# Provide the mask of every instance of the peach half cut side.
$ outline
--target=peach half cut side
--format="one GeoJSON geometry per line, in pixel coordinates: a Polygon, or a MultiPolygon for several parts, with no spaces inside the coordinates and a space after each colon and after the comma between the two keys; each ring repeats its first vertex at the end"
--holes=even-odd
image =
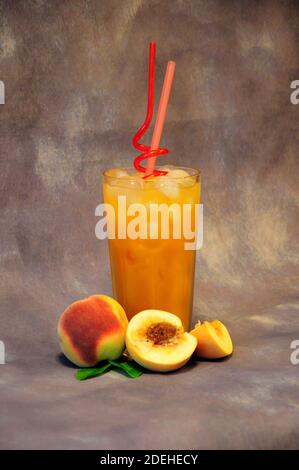
{"type": "Polygon", "coordinates": [[[197,346],[195,352],[195,356],[210,359],[217,359],[225,357],[232,354],[233,350],[233,344],[229,333],[227,329],[221,321],[215,320],[211,322],[205,321],[202,323],[198,322],[195,327],[190,333],[192,335],[197,339],[197,346]]]}
{"type": "Polygon", "coordinates": [[[176,370],[184,365],[191,357],[197,345],[197,341],[191,334],[184,332],[183,326],[181,320],[175,315],[171,313],[159,310],[145,310],[137,314],[130,320],[126,335],[126,347],[131,357],[142,366],[152,371],[165,372],[176,370]]]}

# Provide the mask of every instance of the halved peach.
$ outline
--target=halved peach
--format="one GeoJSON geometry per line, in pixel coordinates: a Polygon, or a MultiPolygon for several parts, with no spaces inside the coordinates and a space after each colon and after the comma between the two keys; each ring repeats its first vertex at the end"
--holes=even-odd
{"type": "Polygon", "coordinates": [[[190,333],[192,335],[197,339],[197,346],[195,352],[195,356],[204,358],[215,359],[222,358],[229,355],[233,353],[233,344],[229,333],[226,327],[219,320],[215,320],[211,322],[205,321],[202,323],[198,322],[195,327],[190,333]]]}
{"type": "Polygon", "coordinates": [[[193,353],[197,345],[197,341],[191,334],[184,332],[181,320],[175,315],[171,313],[159,310],[146,310],[137,314],[130,320],[126,335],[126,347],[131,357],[138,363],[144,367],[153,371],[166,372],[178,369],[184,365],[189,359],[193,353]]]}

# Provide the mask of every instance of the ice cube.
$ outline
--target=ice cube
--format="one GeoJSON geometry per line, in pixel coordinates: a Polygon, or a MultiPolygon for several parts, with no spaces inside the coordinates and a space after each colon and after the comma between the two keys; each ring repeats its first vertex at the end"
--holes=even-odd
{"type": "Polygon", "coordinates": [[[116,178],[124,178],[129,176],[129,175],[125,170],[118,168],[112,168],[114,169],[107,170],[105,173],[106,176],[116,178]]]}
{"type": "Polygon", "coordinates": [[[144,181],[138,172],[137,174],[131,175],[126,181],[126,186],[133,189],[142,189],[144,186],[144,181]]]}
{"type": "Polygon", "coordinates": [[[158,187],[161,192],[171,199],[176,199],[179,195],[179,186],[178,182],[171,178],[168,175],[164,176],[156,177],[156,187],[158,187]]]}
{"type": "Polygon", "coordinates": [[[176,169],[177,168],[173,165],[169,165],[171,164],[167,165],[160,166],[157,168],[161,171],[165,171],[169,172],[176,169]]]}
{"type": "Polygon", "coordinates": [[[194,176],[193,178],[187,171],[180,169],[175,169],[171,171],[170,171],[167,176],[176,180],[176,182],[185,187],[189,187],[193,186],[196,180],[194,176]]]}
{"type": "Polygon", "coordinates": [[[185,170],[179,169],[172,169],[167,176],[168,176],[172,178],[184,178],[189,176],[189,175],[185,170]]]}
{"type": "Polygon", "coordinates": [[[144,183],[139,173],[138,173],[131,175],[126,171],[118,168],[113,169],[109,170],[104,174],[111,178],[111,180],[109,180],[109,185],[124,188],[142,188],[144,183]]]}

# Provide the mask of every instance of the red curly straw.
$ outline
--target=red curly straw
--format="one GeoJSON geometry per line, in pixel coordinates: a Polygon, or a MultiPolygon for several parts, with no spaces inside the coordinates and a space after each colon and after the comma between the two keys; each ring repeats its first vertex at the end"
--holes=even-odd
{"type": "MultiPolygon", "coordinates": [[[[149,46],[149,54],[148,77],[148,90],[147,111],[145,119],[142,125],[136,133],[133,138],[132,143],[135,148],[143,153],[137,156],[134,161],[134,166],[137,171],[144,173],[146,173],[146,168],[140,164],[144,160],[151,158],[155,158],[163,155],[167,155],[170,151],[166,148],[158,148],[152,151],[150,146],[139,143],[139,141],[144,135],[148,129],[151,123],[153,115],[154,103],[154,93],[155,71],[155,58],[156,46],[154,42],[151,42],[149,46]]],[[[155,169],[151,173],[143,177],[144,178],[151,176],[157,176],[166,175],[168,171],[163,171],[155,169]]]]}

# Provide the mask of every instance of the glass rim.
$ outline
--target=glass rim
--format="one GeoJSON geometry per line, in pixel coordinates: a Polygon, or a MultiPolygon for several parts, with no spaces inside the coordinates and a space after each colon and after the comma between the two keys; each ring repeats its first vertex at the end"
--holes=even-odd
{"type": "MultiPolygon", "coordinates": [[[[177,176],[171,178],[174,180],[184,180],[190,178],[199,177],[200,179],[201,175],[201,170],[197,168],[194,168],[182,166],[177,166],[172,170],[183,170],[187,172],[189,172],[189,174],[185,176],[177,176]]],[[[106,174],[114,168],[110,168],[110,169],[102,171],[102,175],[103,177],[108,179],[109,180],[124,180],[124,181],[131,177],[133,175],[125,176],[116,176],[106,174]]],[[[134,173],[138,173],[137,172],[133,166],[129,167],[124,167],[116,168],[115,169],[121,170],[129,172],[130,171],[134,171],[134,173]]],[[[146,179],[146,178],[142,180],[146,183],[154,181],[150,178],[146,179]]],[[[157,169],[163,170],[163,167],[157,167],[157,169]]]]}

